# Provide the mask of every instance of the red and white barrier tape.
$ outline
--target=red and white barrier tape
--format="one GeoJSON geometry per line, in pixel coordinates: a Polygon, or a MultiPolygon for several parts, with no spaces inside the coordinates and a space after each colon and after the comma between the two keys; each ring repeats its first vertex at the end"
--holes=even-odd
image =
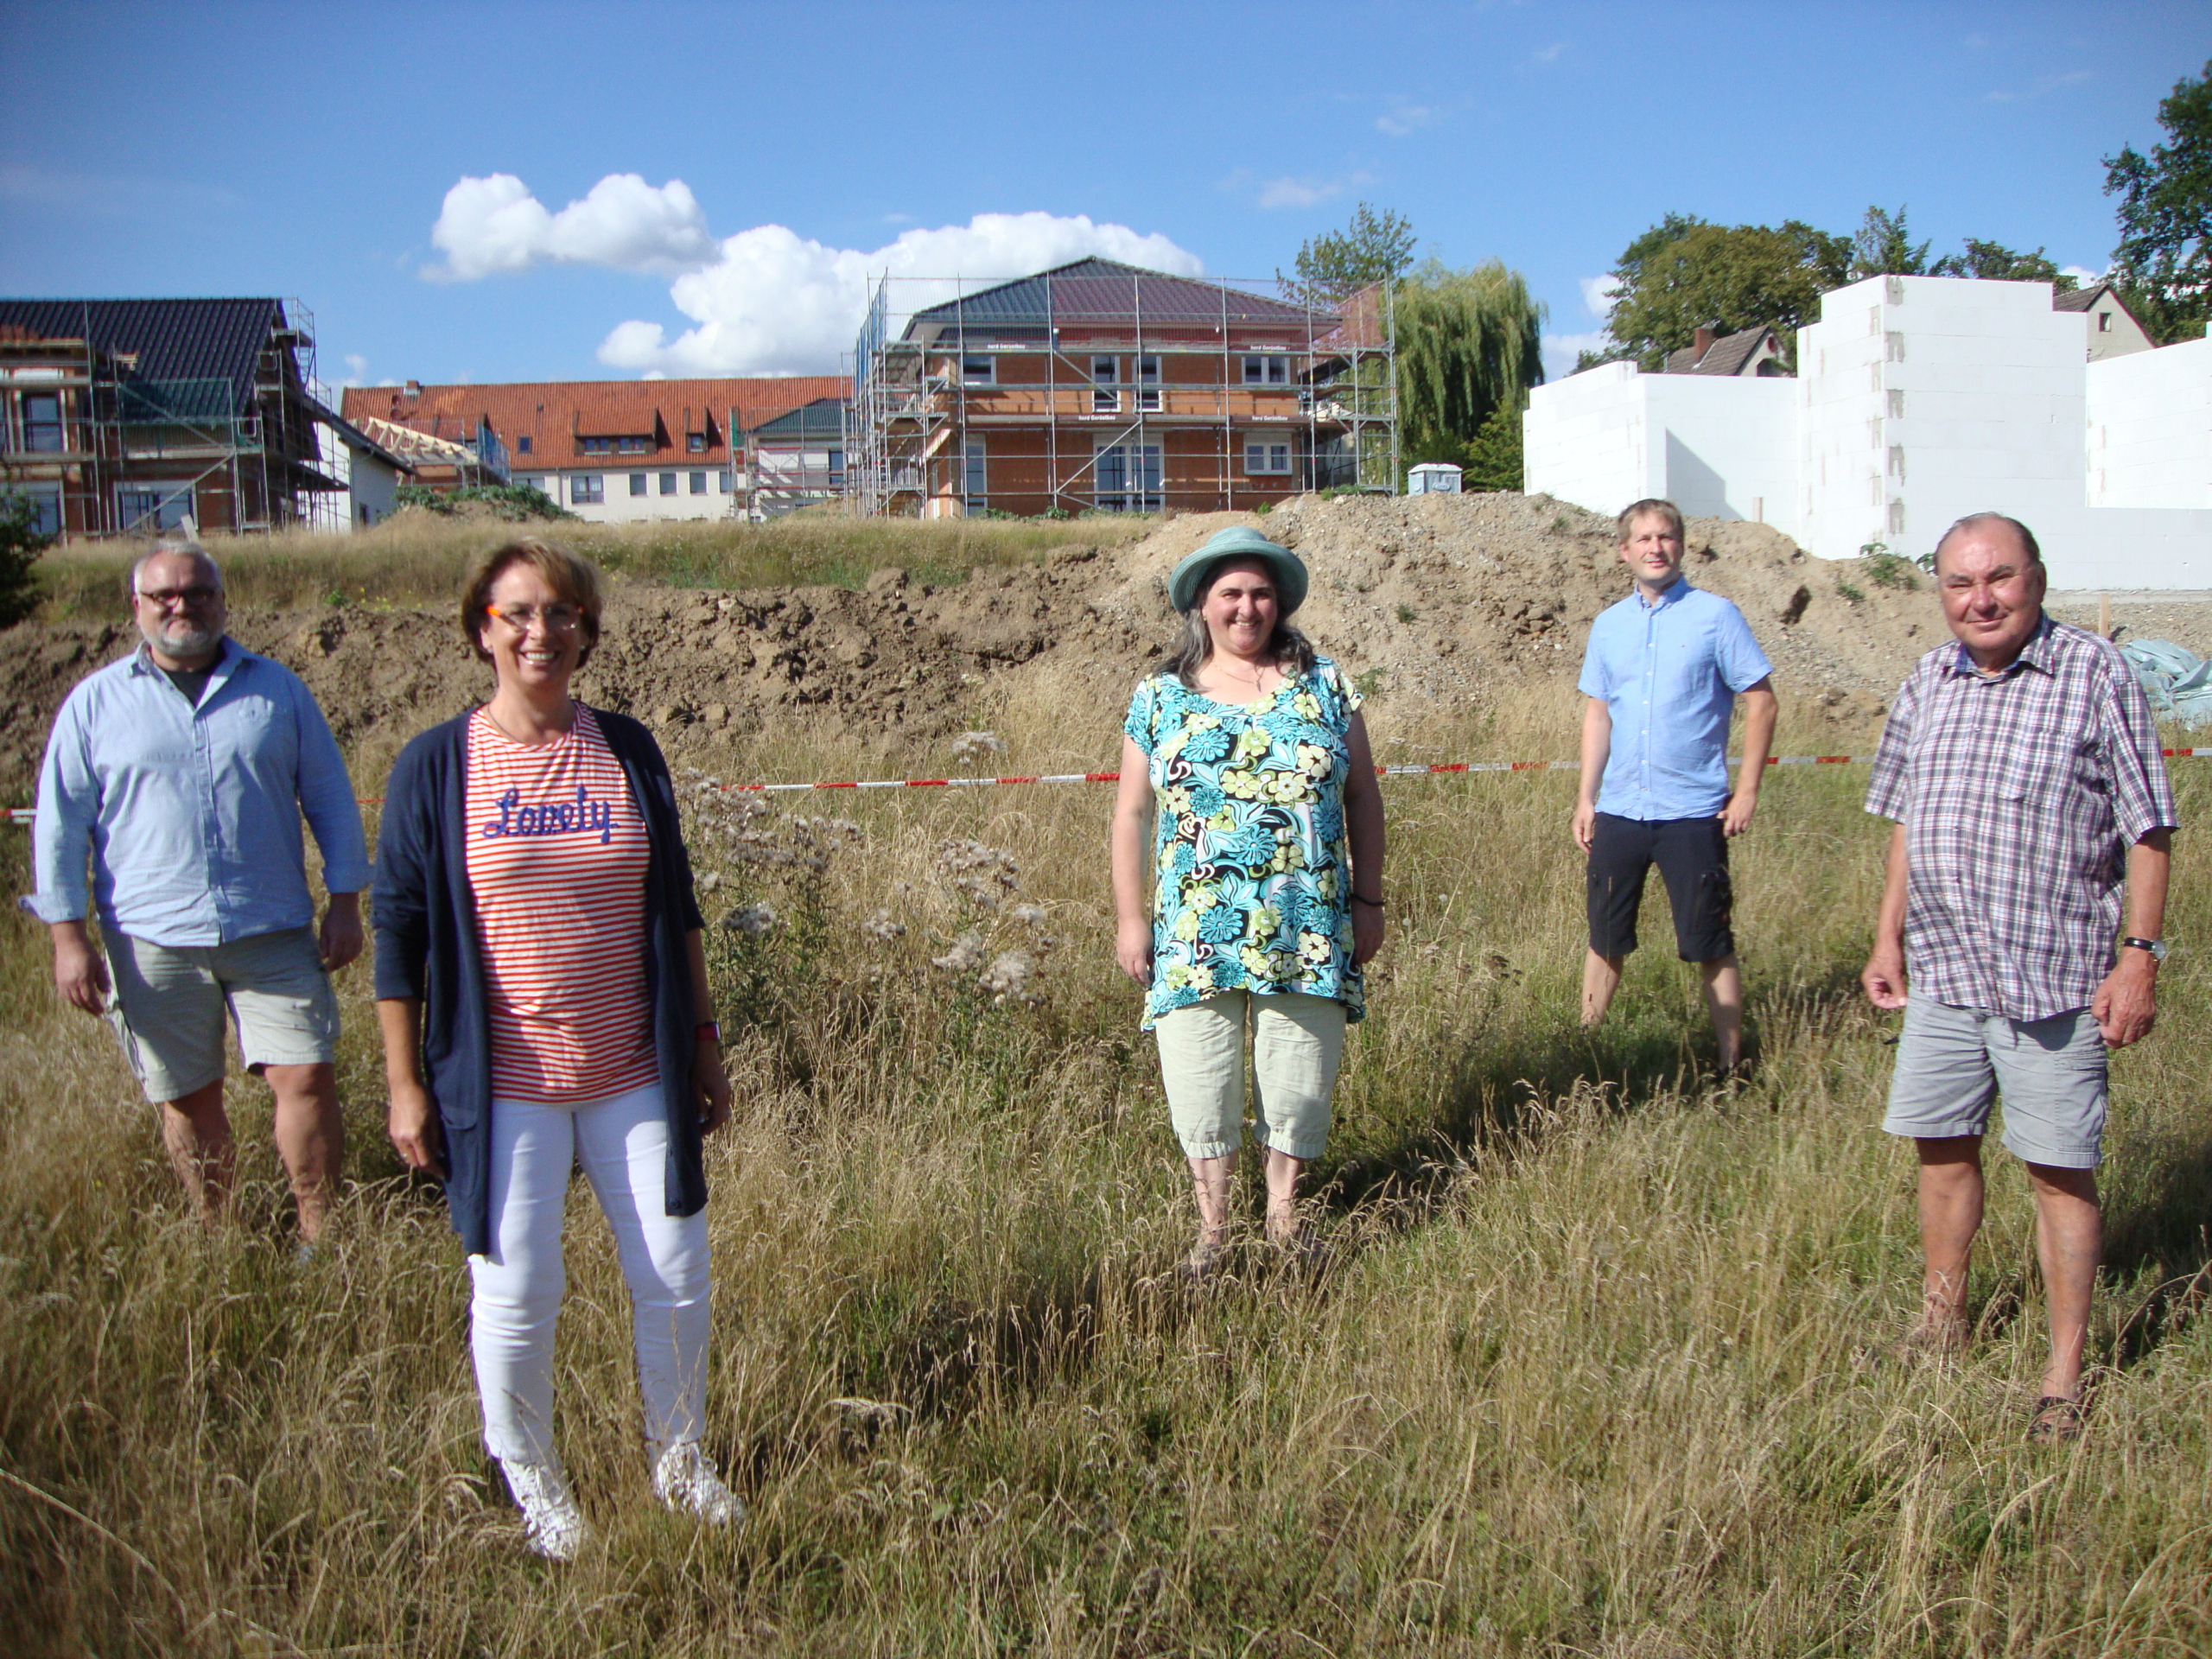
{"type": "MultiPolygon", "coordinates": [[[[1119,782],[1118,771],[1077,773],[957,778],[719,785],[715,787],[728,792],[773,792],[901,788],[948,788],[1019,785],[1119,782]]],[[[1579,772],[1580,763],[1564,760],[1383,765],[1376,768],[1378,777],[1548,771],[1579,772]]],[[[1769,766],[1833,766],[1872,764],[1872,755],[1833,755],[1770,756],[1769,766]]],[[[2161,751],[2169,759],[2212,758],[2212,747],[2176,747],[2161,751]]],[[[33,820],[34,808],[8,808],[9,822],[27,825],[33,820]]],[[[361,800],[361,805],[381,805],[380,797],[361,800]]],[[[1731,760],[1730,766],[1739,765],[1739,758],[1731,760]]]]}

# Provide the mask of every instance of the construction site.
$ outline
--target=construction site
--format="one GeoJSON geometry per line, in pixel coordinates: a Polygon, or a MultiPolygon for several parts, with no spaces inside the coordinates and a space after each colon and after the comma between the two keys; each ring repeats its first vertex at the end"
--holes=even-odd
{"type": "Polygon", "coordinates": [[[1399,467],[1395,371],[1388,288],[1369,287],[1336,306],[1257,292],[1278,284],[1178,276],[1094,257],[1009,281],[884,276],[875,285],[852,359],[853,393],[845,435],[845,494],[855,512],[921,518],[1262,509],[1298,493],[1331,488],[1394,493],[1399,467]]]}
{"type": "Polygon", "coordinates": [[[182,526],[245,532],[316,525],[343,509],[344,483],[330,475],[317,428],[335,419],[315,397],[313,317],[296,300],[226,299],[133,301],[11,301],[0,303],[0,480],[7,493],[28,499],[40,529],[63,540],[154,533],[182,526]]]}

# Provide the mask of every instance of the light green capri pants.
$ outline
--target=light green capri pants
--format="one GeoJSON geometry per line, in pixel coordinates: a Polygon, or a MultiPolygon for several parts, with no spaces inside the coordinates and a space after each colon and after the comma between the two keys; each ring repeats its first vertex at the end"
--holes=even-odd
{"type": "Polygon", "coordinates": [[[1304,1161],[1323,1152],[1331,1124],[1331,1099],[1344,1041],[1347,1010],[1335,999],[1296,993],[1259,994],[1224,991],[1159,1016],[1155,1029],[1173,1127],[1187,1156],[1197,1160],[1236,1153],[1243,1138],[1246,1092],[1244,1050],[1248,1009],[1252,1027],[1252,1069],[1258,1108],[1255,1137],[1262,1145],[1304,1161]]]}

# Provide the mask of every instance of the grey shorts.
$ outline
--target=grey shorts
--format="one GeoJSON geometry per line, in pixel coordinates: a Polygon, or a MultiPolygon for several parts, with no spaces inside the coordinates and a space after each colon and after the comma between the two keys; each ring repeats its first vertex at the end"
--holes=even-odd
{"type": "Polygon", "coordinates": [[[1916,1138],[1942,1138],[1985,1135],[1996,1096],[2003,1095],[2005,1119],[2002,1145],[2026,1162],[2055,1167],[2096,1168],[2107,1114],[2107,1052],[2096,1020],[2086,1007],[2030,1022],[1955,1007],[1916,996],[1909,999],[1884,1126],[1890,1134],[1916,1138]]]}
{"type": "Polygon", "coordinates": [[[336,1001],[311,927],[302,926],[206,946],[167,947],[106,929],[104,939],[113,986],[107,1012],[132,1069],[153,1103],[176,1101],[223,1076],[226,1068],[225,1012],[236,1022],[243,1061],[256,1074],[265,1065],[326,1063],[333,1060],[339,1027],[336,1001]]]}

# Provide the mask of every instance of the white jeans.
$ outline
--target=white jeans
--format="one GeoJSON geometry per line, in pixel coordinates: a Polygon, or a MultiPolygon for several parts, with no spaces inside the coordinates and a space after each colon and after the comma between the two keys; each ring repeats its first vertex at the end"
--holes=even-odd
{"type": "Polygon", "coordinates": [[[579,1162],[613,1230],[632,1305],[633,1330],[647,1439],[665,1444],[698,1439],[702,1432],[709,1313],[709,1246],[705,1215],[677,1217],[665,1214],[666,1122],[661,1090],[655,1085],[604,1101],[568,1107],[497,1098],[492,1103],[490,1186],[491,1252],[469,1257],[474,1285],[471,1338],[489,1452],[503,1460],[555,1463],[551,1424],[555,1325],[566,1288],[561,1235],[571,1167],[579,1162]]]}
{"type": "Polygon", "coordinates": [[[1173,1126],[1186,1155],[1197,1159],[1234,1154],[1242,1141],[1246,1098],[1245,1046],[1248,1007],[1252,1032],[1252,1078],[1258,1107],[1255,1139],[1262,1144],[1302,1160],[1318,1158],[1325,1148],[1332,1121],[1331,1099],[1344,1042],[1347,1018],[1344,1004],[1332,999],[1298,993],[1250,994],[1233,989],[1161,1014],[1154,1027],[1173,1126]]]}

